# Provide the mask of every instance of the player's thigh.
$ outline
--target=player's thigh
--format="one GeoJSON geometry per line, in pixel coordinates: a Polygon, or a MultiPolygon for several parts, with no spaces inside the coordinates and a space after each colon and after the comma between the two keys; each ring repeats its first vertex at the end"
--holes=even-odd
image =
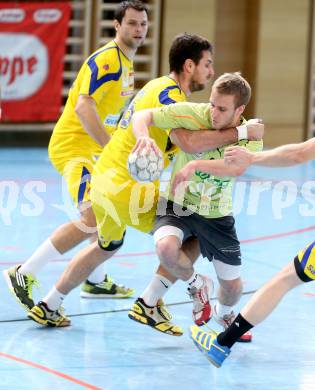
{"type": "Polygon", "coordinates": [[[194,262],[197,260],[200,255],[200,246],[199,241],[196,237],[192,236],[188,238],[183,242],[182,249],[186,255],[187,256],[188,256],[191,261],[194,262]]]}
{"type": "MultiPolygon", "coordinates": [[[[195,214],[191,217],[192,228],[194,235],[199,239],[201,254],[211,262],[214,258],[219,262],[215,270],[221,274],[226,274],[229,265],[233,267],[239,267],[241,264],[241,257],[240,244],[234,226],[235,222],[233,217],[228,216],[220,218],[205,218],[202,216],[195,214]]],[[[236,276],[239,271],[236,271],[231,273],[236,276]]],[[[235,270],[238,268],[231,268],[231,270],[235,270]]],[[[232,280],[230,276],[227,280],[232,280]]]]}
{"type": "Polygon", "coordinates": [[[94,173],[92,176],[90,197],[98,225],[105,225],[110,224],[114,226],[116,231],[122,232],[126,226],[130,226],[140,231],[147,233],[151,232],[153,228],[156,213],[158,196],[158,190],[153,186],[148,186],[150,190],[136,186],[125,185],[118,180],[117,183],[113,178],[110,182],[106,176],[94,173]],[[123,225],[123,229],[118,228],[123,225]],[[109,190],[115,189],[114,192],[109,190]]]}
{"type": "Polygon", "coordinates": [[[176,204],[163,198],[160,198],[159,202],[157,214],[155,218],[153,231],[155,244],[157,245],[160,241],[167,237],[171,236],[175,236],[181,246],[188,238],[192,236],[192,232],[190,226],[189,216],[179,216],[176,212],[176,204]]]}
{"type": "Polygon", "coordinates": [[[119,217],[115,211],[109,207],[104,207],[104,204],[100,204],[100,202],[96,202],[92,195],[92,206],[94,214],[95,215],[98,234],[98,239],[102,247],[105,248],[113,241],[119,241],[123,240],[126,228],[126,225],[121,221],[119,217]]]}
{"type": "Polygon", "coordinates": [[[89,199],[88,201],[82,202],[81,203],[79,206],[80,216],[81,222],[85,225],[89,227],[96,227],[96,220],[92,206],[91,202],[89,199]]]}
{"type": "Polygon", "coordinates": [[[83,202],[88,202],[90,198],[89,196],[90,188],[91,174],[93,170],[94,163],[95,163],[91,156],[87,155],[85,156],[69,156],[65,158],[52,158],[51,160],[53,164],[57,170],[62,176],[63,180],[63,185],[65,185],[74,203],[78,208],[83,202]]]}

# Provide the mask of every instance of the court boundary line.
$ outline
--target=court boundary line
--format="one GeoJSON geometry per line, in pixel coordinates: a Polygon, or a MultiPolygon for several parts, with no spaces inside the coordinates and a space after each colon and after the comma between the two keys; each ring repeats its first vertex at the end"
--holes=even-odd
{"type": "Polygon", "coordinates": [[[13,355],[1,352],[0,353],[0,357],[15,361],[16,362],[21,363],[34,368],[41,370],[50,374],[52,374],[61,378],[81,386],[87,389],[94,390],[102,390],[102,388],[92,385],[88,383],[75,378],[69,375],[42,365],[37,363],[20,358],[13,355]]]}

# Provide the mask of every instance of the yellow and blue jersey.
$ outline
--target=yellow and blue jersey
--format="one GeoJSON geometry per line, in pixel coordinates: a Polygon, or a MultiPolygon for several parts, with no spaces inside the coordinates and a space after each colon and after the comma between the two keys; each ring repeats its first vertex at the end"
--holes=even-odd
{"type": "MultiPolygon", "coordinates": [[[[141,110],[160,107],[174,103],[186,101],[186,96],[175,81],[167,76],[164,76],[153,80],[146,84],[137,94],[127,109],[118,125],[118,127],[111,140],[104,149],[96,165],[96,170],[101,173],[111,168],[115,168],[120,181],[127,181],[131,178],[127,169],[127,160],[136,142],[135,138],[133,134],[131,121],[133,113],[141,110]]],[[[163,130],[156,126],[149,126],[150,137],[154,139],[160,149],[164,154],[166,166],[178,150],[176,146],[171,144],[169,140],[170,129],[163,130]]]]}
{"type": "Polygon", "coordinates": [[[104,125],[104,131],[107,131],[111,136],[115,130],[121,114],[123,110],[127,105],[133,93],[134,87],[134,77],[133,62],[128,58],[124,54],[113,40],[106,45],[95,52],[84,62],[71,89],[63,112],[54,129],[49,147],[49,151],[52,158],[68,157],[73,155],[80,156],[87,150],[91,151],[96,155],[100,154],[102,147],[90,137],[83,128],[75,111],[75,106],[80,95],[87,95],[94,99],[99,117],[104,125]]]}
{"type": "MultiPolygon", "coordinates": [[[[139,91],[124,114],[111,140],[106,146],[95,166],[91,182],[91,197],[93,209],[97,220],[99,238],[104,248],[113,240],[121,240],[127,224],[145,232],[152,230],[155,216],[159,192],[159,181],[152,183],[137,183],[131,177],[127,168],[128,157],[136,143],[132,130],[132,125],[131,121],[133,113],[140,110],[159,107],[186,100],[186,96],[175,81],[167,76],[163,76],[148,83],[139,91]],[[142,209],[139,214],[139,207],[142,209]]],[[[150,137],[154,139],[164,155],[166,166],[178,149],[169,140],[170,129],[163,130],[155,126],[149,126],[150,137]]]]}

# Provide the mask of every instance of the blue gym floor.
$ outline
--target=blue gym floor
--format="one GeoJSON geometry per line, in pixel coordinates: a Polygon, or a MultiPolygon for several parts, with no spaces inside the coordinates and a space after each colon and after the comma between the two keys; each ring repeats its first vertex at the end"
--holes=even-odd
{"type": "MultiPolygon", "coordinates": [[[[254,338],[252,344],[237,344],[221,369],[214,368],[194,346],[188,335],[188,327],[192,324],[191,307],[184,283],[178,282],[165,297],[175,322],[185,329],[184,337],[174,337],[165,335],[130,320],[126,313],[134,300],[85,300],[79,298],[79,289],[72,292],[65,301],[65,309],[72,319],[72,326],[64,329],[44,328],[27,319],[24,311],[13,298],[0,274],[0,389],[33,389],[103,389],[125,390],[163,389],[278,390],[315,390],[315,355],[314,314],[315,284],[306,284],[288,294],[274,313],[262,324],[254,329],[254,338]]],[[[244,292],[239,308],[250,298],[251,293],[293,258],[299,249],[314,239],[315,221],[315,195],[313,195],[315,162],[302,166],[286,169],[251,168],[238,182],[235,195],[235,206],[238,234],[242,243],[244,292]],[[290,182],[288,191],[281,191],[282,179],[290,182]],[[310,192],[304,183],[310,181],[310,192]]],[[[1,226],[0,247],[0,271],[25,260],[57,226],[69,218],[69,208],[62,193],[61,179],[49,163],[46,149],[37,148],[23,149],[2,149],[0,151],[0,222],[1,226]]],[[[151,237],[129,228],[124,246],[116,257],[106,264],[106,271],[119,282],[135,288],[138,294],[144,289],[158,263],[151,237]]],[[[42,289],[34,291],[36,300],[45,294],[55,282],[74,252],[61,261],[51,263],[38,275],[42,289]]],[[[200,258],[196,269],[215,278],[212,265],[200,258]]]]}

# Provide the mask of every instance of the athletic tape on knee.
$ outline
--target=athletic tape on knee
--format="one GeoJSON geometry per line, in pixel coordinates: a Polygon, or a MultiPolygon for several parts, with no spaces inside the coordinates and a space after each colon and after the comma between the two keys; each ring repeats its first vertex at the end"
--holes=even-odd
{"type": "Polygon", "coordinates": [[[215,259],[212,260],[217,275],[220,279],[225,280],[233,280],[239,278],[241,274],[241,265],[233,265],[227,264],[219,260],[215,259]]]}
{"type": "Polygon", "coordinates": [[[182,230],[177,227],[169,225],[166,225],[159,228],[155,231],[153,236],[155,245],[159,240],[171,235],[176,236],[179,240],[182,245],[183,237],[184,239],[184,234],[182,230]]]}

